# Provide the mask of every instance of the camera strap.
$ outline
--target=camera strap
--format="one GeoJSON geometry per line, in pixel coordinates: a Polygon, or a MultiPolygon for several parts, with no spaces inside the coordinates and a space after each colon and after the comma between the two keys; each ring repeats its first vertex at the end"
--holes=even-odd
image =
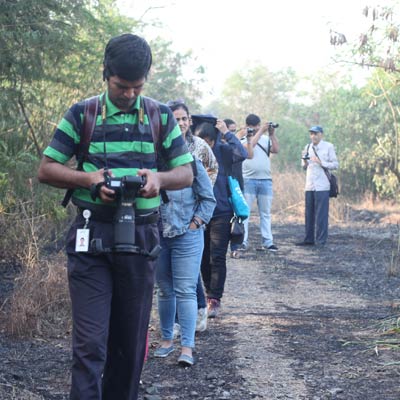
{"type": "Polygon", "coordinates": [[[270,156],[271,143],[269,139],[268,140],[268,148],[267,150],[257,142],[257,145],[266,153],[269,158],[270,156]]]}

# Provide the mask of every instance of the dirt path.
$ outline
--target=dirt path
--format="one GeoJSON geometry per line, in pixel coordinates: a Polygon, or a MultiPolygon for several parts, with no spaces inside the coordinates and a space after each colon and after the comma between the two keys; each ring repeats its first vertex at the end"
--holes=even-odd
{"type": "MultiPolygon", "coordinates": [[[[279,252],[274,254],[250,250],[244,259],[238,260],[229,259],[229,271],[221,318],[211,322],[208,331],[198,337],[198,363],[192,371],[183,371],[175,367],[175,359],[161,362],[151,358],[144,376],[157,387],[161,399],[253,399],[318,399],[400,400],[400,389],[398,385],[400,365],[387,365],[400,360],[400,352],[378,349],[376,354],[374,340],[379,339],[378,326],[384,318],[400,312],[393,308],[392,301],[400,298],[399,278],[388,279],[387,272],[391,244],[389,228],[375,229],[370,227],[332,228],[329,245],[322,249],[295,247],[294,242],[301,239],[302,226],[293,225],[274,226],[276,242],[279,246],[279,252]],[[155,371],[158,375],[156,381],[150,374],[155,371]]],[[[258,243],[257,227],[253,225],[252,243],[258,243]]]]}
{"type": "MultiPolygon", "coordinates": [[[[379,330],[386,318],[400,314],[398,303],[400,296],[400,277],[387,277],[392,242],[389,228],[372,226],[332,227],[329,244],[323,249],[295,247],[294,242],[301,239],[302,226],[291,225],[274,225],[275,240],[280,252],[273,254],[250,250],[244,259],[227,261],[229,270],[221,317],[209,322],[209,329],[197,336],[196,365],[189,370],[176,366],[177,352],[164,360],[154,359],[152,354],[159,339],[156,312],[153,311],[150,355],[144,371],[141,398],[149,400],[218,400],[283,399],[326,400],[330,399],[357,400],[400,400],[399,369],[400,351],[376,347],[375,340],[392,339],[400,340],[399,336],[383,336],[379,330]]],[[[67,399],[69,379],[69,340],[57,339],[28,342],[11,342],[0,335],[0,399],[55,400],[67,399]]],[[[251,240],[254,245],[258,242],[258,230],[253,223],[251,240]]]]}

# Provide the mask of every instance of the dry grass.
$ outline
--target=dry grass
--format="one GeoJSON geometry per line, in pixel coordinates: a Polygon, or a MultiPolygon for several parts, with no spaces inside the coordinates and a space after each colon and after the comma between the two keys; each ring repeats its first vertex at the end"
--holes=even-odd
{"type": "Polygon", "coordinates": [[[63,264],[54,263],[54,259],[51,266],[49,262],[41,262],[24,268],[23,272],[16,280],[16,287],[10,299],[9,316],[8,322],[6,326],[6,330],[9,334],[17,336],[44,336],[51,337],[63,335],[69,332],[71,328],[69,296],[68,297],[66,270],[63,264]]]}
{"type": "MultiPolygon", "coordinates": [[[[70,308],[64,254],[51,255],[51,261],[44,259],[43,247],[46,243],[50,224],[44,217],[36,214],[33,201],[18,206],[19,212],[12,215],[0,214],[0,230],[3,234],[0,240],[0,246],[3,258],[15,260],[17,264],[22,265],[22,271],[15,281],[14,291],[8,299],[0,305],[0,311],[6,312],[5,327],[6,331],[12,335],[25,336],[41,335],[54,336],[62,335],[70,330],[70,308]]],[[[274,197],[272,214],[274,223],[304,223],[304,192],[305,174],[299,170],[294,172],[274,173],[274,197]]],[[[395,205],[373,201],[369,195],[360,204],[349,204],[344,196],[340,195],[337,199],[333,199],[330,203],[330,221],[336,224],[344,225],[352,222],[351,210],[367,210],[380,213],[385,216],[386,220],[381,222],[395,221],[400,212],[395,205]]],[[[393,249],[388,270],[388,275],[398,275],[400,268],[400,228],[393,238],[393,249]]]]}
{"type": "Polygon", "coordinates": [[[14,279],[14,289],[12,293],[0,306],[0,311],[5,312],[4,328],[7,333],[17,336],[47,335],[52,336],[69,329],[69,300],[67,286],[67,281],[64,256],[52,255],[51,263],[45,259],[43,249],[46,244],[49,231],[49,224],[45,217],[35,215],[34,201],[18,204],[18,212],[0,215],[0,228],[8,234],[1,237],[2,256],[21,266],[21,273],[14,279]]]}
{"type": "MultiPolygon", "coordinates": [[[[274,173],[273,178],[274,198],[272,210],[273,218],[275,222],[286,223],[304,223],[304,211],[305,207],[304,198],[305,173],[300,171],[289,171],[291,172],[274,173]]],[[[347,201],[343,196],[339,195],[339,197],[330,201],[330,220],[336,223],[348,222],[349,218],[350,206],[347,201]]]]}

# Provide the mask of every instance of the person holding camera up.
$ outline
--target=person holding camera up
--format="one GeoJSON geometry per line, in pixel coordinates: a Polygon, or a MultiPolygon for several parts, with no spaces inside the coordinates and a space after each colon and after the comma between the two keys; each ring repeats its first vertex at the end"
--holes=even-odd
{"type": "Polygon", "coordinates": [[[219,315],[221,307],[221,299],[223,295],[227,272],[226,263],[226,255],[228,248],[230,238],[233,213],[232,206],[229,201],[228,188],[228,176],[232,171],[232,166],[243,161],[247,156],[247,152],[233,133],[229,131],[224,121],[216,118],[211,118],[214,123],[206,122],[200,123],[195,129],[195,134],[205,140],[212,149],[218,163],[218,172],[216,182],[213,188],[216,201],[217,201],[213,216],[206,228],[205,234],[204,249],[201,265],[201,270],[207,297],[208,318],[214,318],[219,315]]]}
{"type": "MultiPolygon", "coordinates": [[[[273,192],[270,157],[271,153],[278,153],[279,149],[279,144],[275,134],[275,129],[280,125],[270,122],[266,122],[262,124],[260,118],[254,114],[249,114],[246,118],[245,138],[243,133],[238,135],[243,136],[241,140],[248,152],[248,157],[243,163],[244,191],[244,195],[249,206],[250,210],[255,198],[257,202],[260,219],[261,245],[257,250],[266,250],[274,252],[279,249],[274,245],[271,227],[271,208],[273,196],[273,192]]],[[[249,219],[244,220],[245,232],[242,249],[247,250],[248,246],[249,224],[249,219]]]]}
{"type": "Polygon", "coordinates": [[[60,122],[49,145],[46,149],[38,171],[39,181],[56,187],[73,189],[72,201],[78,208],[78,214],[67,236],[68,275],[73,319],[72,343],[73,351],[71,400],[103,399],[137,400],[140,378],[144,361],[154,282],[155,263],[153,250],[159,246],[158,213],[160,202],[159,189],[180,189],[191,185],[193,178],[191,163],[193,159],[189,152],[171,111],[167,106],[140,96],[152,63],[151,49],[143,38],[130,34],[124,34],[111,39],[106,46],[103,63],[103,78],[106,82],[106,91],[98,96],[99,103],[90,114],[86,113],[86,100],[73,105],[60,122]],[[123,197],[133,184],[135,192],[127,194],[134,199],[130,206],[122,203],[131,213],[126,220],[113,219],[121,210],[121,202],[116,199],[113,184],[119,184],[123,197]],[[87,135],[87,120],[93,121],[87,152],[78,170],[72,170],[66,164],[74,155],[80,160],[79,152],[87,135]],[[102,242],[106,248],[79,247],[79,237],[86,237],[85,243],[102,242]],[[133,227],[129,235],[118,235],[121,225],[133,227]],[[170,170],[160,172],[156,166],[161,158],[170,170]],[[134,242],[123,247],[117,240],[134,242]],[[156,114],[158,125],[150,122],[156,114]],[[137,185],[137,179],[143,184],[137,185]]]}
{"type": "Polygon", "coordinates": [[[302,165],[306,172],[305,197],[305,237],[303,241],[295,244],[301,246],[317,245],[322,246],[326,243],[328,235],[329,201],[330,183],[323,168],[330,170],[338,169],[338,162],[334,147],[332,144],[323,140],[323,128],[320,126],[314,126],[309,129],[311,143],[306,145],[302,153],[302,165]]]}

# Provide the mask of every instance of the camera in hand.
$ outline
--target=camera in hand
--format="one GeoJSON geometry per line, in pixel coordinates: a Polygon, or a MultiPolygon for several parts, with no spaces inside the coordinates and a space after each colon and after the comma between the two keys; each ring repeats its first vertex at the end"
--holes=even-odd
{"type": "Polygon", "coordinates": [[[268,124],[268,132],[270,135],[273,131],[275,129],[279,127],[279,124],[278,123],[270,122],[268,124]]]}
{"type": "Polygon", "coordinates": [[[247,128],[247,137],[253,136],[255,131],[255,129],[253,128],[247,128]]]}
{"type": "Polygon", "coordinates": [[[139,189],[145,186],[146,182],[145,178],[140,176],[133,176],[127,175],[120,178],[111,177],[111,176],[105,173],[104,176],[105,180],[104,183],[106,187],[115,191],[115,196],[117,201],[123,203],[127,203],[134,204],[139,189]]]}
{"type": "Polygon", "coordinates": [[[115,197],[117,205],[113,220],[114,238],[114,245],[110,248],[103,248],[102,239],[92,239],[91,244],[91,250],[97,253],[104,253],[109,252],[138,254],[150,257],[152,259],[156,259],[162,247],[157,246],[149,253],[135,244],[135,204],[137,195],[140,189],[145,186],[146,182],[145,177],[139,176],[131,176],[129,175],[118,178],[112,177],[105,171],[104,176],[105,181],[103,183],[106,187],[115,191],[115,197]]]}

